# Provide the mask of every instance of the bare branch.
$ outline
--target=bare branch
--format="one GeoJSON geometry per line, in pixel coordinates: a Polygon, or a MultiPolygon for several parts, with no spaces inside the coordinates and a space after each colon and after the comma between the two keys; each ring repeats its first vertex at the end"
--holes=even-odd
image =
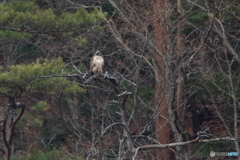
{"type": "Polygon", "coordinates": [[[133,157],[133,160],[135,160],[135,159],[137,155],[139,150],[154,149],[159,148],[157,149],[162,148],[166,148],[180,146],[186,145],[197,142],[205,142],[222,141],[238,141],[237,139],[229,137],[218,138],[208,139],[200,139],[200,137],[198,137],[195,139],[190,141],[180,142],[174,143],[164,144],[160,144],[146,145],[140,146],[136,148],[135,149],[135,153],[133,157]]]}
{"type": "Polygon", "coordinates": [[[131,135],[129,127],[126,119],[126,115],[125,104],[128,97],[128,96],[127,94],[125,98],[124,98],[120,108],[121,114],[122,124],[123,122],[124,127],[123,132],[124,130],[124,134],[127,138],[127,142],[128,150],[130,153],[131,155],[132,153],[134,148],[131,135]]]}
{"type": "Polygon", "coordinates": [[[193,2],[193,1],[188,0],[186,1],[200,8],[205,11],[206,11],[208,10],[198,4],[196,2],[198,1],[193,2]]]}
{"type": "Polygon", "coordinates": [[[223,40],[223,42],[231,53],[234,55],[238,62],[240,62],[240,59],[237,53],[233,48],[231,44],[229,42],[225,33],[225,29],[223,25],[219,19],[215,17],[214,17],[212,13],[208,13],[209,18],[216,21],[220,26],[221,27],[221,31],[216,25],[216,24],[213,25],[215,30],[218,34],[223,40]]]}
{"type": "Polygon", "coordinates": [[[116,125],[124,125],[121,123],[114,123],[112,124],[105,128],[105,129],[98,138],[95,142],[94,145],[98,142],[101,137],[105,134],[108,129],[116,125]]]}
{"type": "MultiPolygon", "coordinates": [[[[139,58],[143,58],[144,60],[151,68],[152,69],[154,70],[154,68],[150,61],[145,56],[136,54],[136,53],[129,48],[123,41],[120,35],[118,34],[117,33],[116,29],[114,29],[113,25],[110,24],[110,20],[109,22],[105,17],[105,21],[106,21],[108,26],[110,29],[110,30],[115,38],[125,49],[127,51],[133,55],[139,58]]],[[[113,23],[112,20],[111,22],[113,23]]]]}

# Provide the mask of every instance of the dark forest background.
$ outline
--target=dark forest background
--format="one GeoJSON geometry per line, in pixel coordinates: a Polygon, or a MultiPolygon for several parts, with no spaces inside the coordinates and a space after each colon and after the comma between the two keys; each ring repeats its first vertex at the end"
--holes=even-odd
{"type": "MultiPolygon", "coordinates": [[[[240,2],[236,0],[126,0],[1,0],[0,5],[0,136],[0,159],[11,160],[33,160],[106,159],[130,159],[185,160],[189,159],[198,160],[210,159],[210,152],[240,152],[239,146],[240,84],[240,2]],[[89,71],[90,59],[96,51],[101,51],[105,61],[103,74],[91,76],[89,71]]],[[[211,159],[227,158],[215,156],[211,159]]],[[[226,157],[234,159],[239,157],[226,157]]]]}

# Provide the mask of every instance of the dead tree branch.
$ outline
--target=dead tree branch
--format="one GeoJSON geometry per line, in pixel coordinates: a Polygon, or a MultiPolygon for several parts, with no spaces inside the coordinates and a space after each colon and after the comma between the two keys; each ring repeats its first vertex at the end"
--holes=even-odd
{"type": "Polygon", "coordinates": [[[135,153],[132,159],[135,160],[135,159],[137,155],[139,150],[154,149],[166,148],[180,146],[186,145],[197,142],[205,142],[222,141],[238,141],[237,139],[229,137],[218,138],[208,139],[202,139],[199,137],[196,138],[196,139],[189,141],[173,143],[165,144],[160,144],[146,145],[140,146],[136,148],[134,148],[135,153]]]}
{"type": "Polygon", "coordinates": [[[127,138],[127,141],[128,151],[132,154],[134,148],[131,135],[130,130],[128,125],[128,121],[126,119],[126,107],[125,105],[128,97],[128,93],[124,98],[120,107],[120,110],[122,123],[124,126],[123,130],[124,132],[124,136],[128,137],[127,138]]]}

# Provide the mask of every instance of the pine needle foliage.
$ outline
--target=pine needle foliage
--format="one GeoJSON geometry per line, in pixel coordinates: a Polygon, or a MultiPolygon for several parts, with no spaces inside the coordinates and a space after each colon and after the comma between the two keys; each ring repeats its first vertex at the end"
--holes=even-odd
{"type": "Polygon", "coordinates": [[[61,58],[57,58],[59,59],[49,60],[42,60],[44,61],[40,63],[38,59],[35,63],[24,65],[18,65],[10,66],[9,71],[4,72],[0,73],[0,94],[10,97],[17,97],[21,95],[19,94],[26,93],[39,92],[43,92],[50,95],[57,93],[61,91],[74,92],[84,92],[84,89],[73,83],[64,77],[51,77],[51,75],[58,74],[64,74],[63,71],[66,70],[66,66],[64,62],[63,62],[61,58]],[[50,77],[48,78],[42,78],[39,76],[47,76],[45,75],[50,75],[50,77]]]}
{"type": "Polygon", "coordinates": [[[84,8],[80,8],[69,11],[63,11],[57,15],[51,8],[41,8],[33,1],[28,1],[16,0],[18,1],[13,1],[9,3],[0,3],[0,39],[22,39],[26,38],[35,34],[55,35],[59,34],[59,35],[63,36],[67,34],[72,33],[72,35],[79,35],[81,32],[83,27],[97,23],[103,21],[104,15],[96,9],[90,11],[86,11],[84,8]]]}

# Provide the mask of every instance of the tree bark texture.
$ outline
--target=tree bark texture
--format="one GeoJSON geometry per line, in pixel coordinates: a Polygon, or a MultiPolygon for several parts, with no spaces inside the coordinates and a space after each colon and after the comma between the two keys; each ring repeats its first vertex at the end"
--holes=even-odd
{"type": "MultiPolygon", "coordinates": [[[[183,4],[183,0],[177,0],[178,19],[177,26],[177,43],[175,53],[178,57],[177,66],[178,73],[177,74],[177,89],[176,96],[177,118],[176,122],[178,122],[178,127],[179,131],[178,134],[175,134],[175,141],[179,142],[183,142],[184,140],[185,135],[183,135],[185,132],[185,78],[184,69],[185,67],[184,62],[185,42],[185,37],[183,32],[184,28],[184,24],[183,23],[184,19],[183,4]]],[[[180,160],[188,158],[187,157],[187,147],[183,146],[179,146],[175,148],[178,154],[177,153],[176,159],[180,160]]]]}
{"type": "Polygon", "coordinates": [[[134,145],[133,147],[132,137],[131,139],[131,134],[128,124],[126,117],[126,108],[125,104],[127,100],[128,96],[127,94],[123,99],[120,107],[121,118],[123,126],[123,128],[124,136],[125,136],[127,140],[127,144],[128,150],[130,154],[130,156],[132,156],[134,145]]]}
{"type": "MultiPolygon", "coordinates": [[[[155,120],[156,134],[156,138],[160,143],[165,144],[170,143],[172,137],[172,133],[171,128],[169,121],[168,106],[166,94],[166,80],[165,59],[164,59],[168,53],[168,47],[167,49],[169,36],[167,29],[166,10],[167,9],[166,5],[165,0],[156,0],[153,4],[153,10],[154,14],[153,18],[154,32],[154,36],[155,44],[157,48],[161,53],[161,54],[165,56],[163,57],[157,53],[154,54],[155,63],[155,77],[156,75],[155,84],[155,97],[156,115],[157,115],[155,120]]],[[[170,160],[174,159],[174,157],[173,152],[169,149],[158,149],[156,155],[157,153],[157,159],[160,160],[170,160]]]]}
{"type": "Polygon", "coordinates": [[[10,160],[11,156],[13,156],[14,152],[13,134],[15,129],[15,127],[18,121],[19,121],[23,114],[25,110],[25,105],[21,105],[20,109],[20,113],[16,116],[14,116],[17,108],[16,109],[16,105],[13,100],[10,99],[10,105],[5,114],[6,114],[5,117],[3,124],[2,135],[3,133],[3,140],[5,151],[5,158],[6,160],[10,160]]]}

